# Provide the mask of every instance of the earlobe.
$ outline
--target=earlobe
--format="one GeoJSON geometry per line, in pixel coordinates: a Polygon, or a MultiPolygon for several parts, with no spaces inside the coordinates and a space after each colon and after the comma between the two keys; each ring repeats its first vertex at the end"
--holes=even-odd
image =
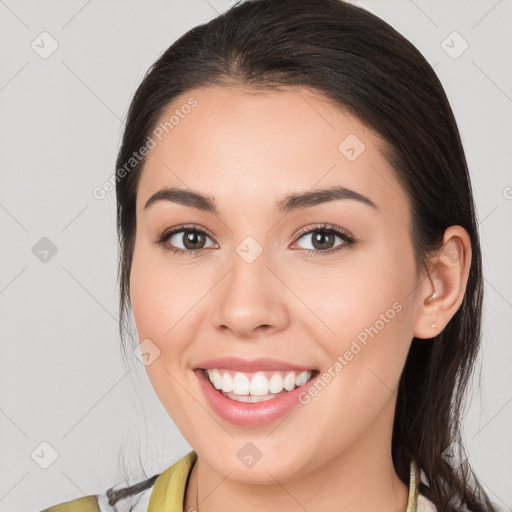
{"type": "Polygon", "coordinates": [[[443,330],[460,306],[464,297],[471,261],[471,245],[469,236],[466,230],[460,226],[450,226],[445,232],[443,239],[443,247],[431,258],[430,267],[427,278],[423,279],[418,297],[417,313],[414,325],[413,333],[416,338],[429,339],[435,337],[443,330]]]}

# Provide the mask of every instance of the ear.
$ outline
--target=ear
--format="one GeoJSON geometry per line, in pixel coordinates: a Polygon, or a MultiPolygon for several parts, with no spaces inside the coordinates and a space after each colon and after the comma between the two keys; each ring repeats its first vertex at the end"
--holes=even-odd
{"type": "Polygon", "coordinates": [[[429,268],[428,275],[424,276],[421,282],[413,331],[414,336],[418,338],[429,339],[434,337],[441,332],[459,308],[464,298],[471,262],[471,244],[469,236],[466,230],[460,226],[451,226],[445,230],[443,238],[443,246],[429,261],[429,268]]]}

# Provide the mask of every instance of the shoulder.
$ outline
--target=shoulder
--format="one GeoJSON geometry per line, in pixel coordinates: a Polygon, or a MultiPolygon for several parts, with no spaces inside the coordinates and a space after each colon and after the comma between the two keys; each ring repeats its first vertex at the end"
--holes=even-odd
{"type": "Polygon", "coordinates": [[[181,510],[183,497],[190,471],[197,457],[196,451],[191,451],[164,471],[132,486],[116,489],[112,488],[105,492],[99,494],[87,496],[46,508],[40,512],[146,512],[150,510],[160,511],[166,509],[181,510]]]}
{"type": "Polygon", "coordinates": [[[108,496],[106,492],[96,495],[92,495],[75,499],[67,502],[52,506],[40,512],[134,512],[146,512],[153,486],[151,486],[141,492],[137,492],[124,496],[116,501],[115,505],[110,505],[108,496]]]}
{"type": "Polygon", "coordinates": [[[88,495],[90,496],[81,497],[67,502],[52,506],[40,512],[100,512],[99,504],[97,495],[88,495]]]}

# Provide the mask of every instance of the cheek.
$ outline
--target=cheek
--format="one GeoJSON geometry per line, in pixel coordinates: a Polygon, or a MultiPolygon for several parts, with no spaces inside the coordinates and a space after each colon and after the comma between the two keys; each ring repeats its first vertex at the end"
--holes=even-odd
{"type": "Polygon", "coordinates": [[[155,345],[158,355],[151,364],[145,366],[146,371],[156,393],[168,411],[174,417],[175,411],[184,409],[190,398],[182,389],[184,382],[178,382],[177,377],[186,373],[191,362],[189,352],[198,331],[202,328],[201,319],[207,316],[204,311],[205,301],[200,301],[213,285],[216,278],[215,274],[209,286],[208,275],[200,272],[199,267],[195,270],[191,264],[170,264],[170,256],[161,251],[141,244],[134,252],[130,282],[130,297],[135,324],[140,342],[148,340],[155,345]]]}
{"type": "Polygon", "coordinates": [[[144,339],[149,338],[157,344],[162,335],[170,326],[166,326],[164,320],[166,316],[164,313],[166,302],[165,300],[166,288],[158,285],[157,280],[158,273],[153,270],[154,266],[149,263],[145,258],[143,251],[135,251],[130,280],[130,297],[133,315],[140,341],[144,339]]]}
{"type": "Polygon", "coordinates": [[[332,363],[340,359],[348,371],[342,371],[352,381],[357,381],[357,386],[369,384],[368,377],[373,383],[378,384],[378,378],[369,372],[370,368],[392,388],[400,375],[412,338],[412,330],[416,281],[416,272],[412,249],[408,246],[400,247],[382,244],[372,250],[355,252],[340,265],[332,268],[329,273],[320,267],[312,272],[303,273],[307,278],[295,283],[294,288],[311,310],[309,327],[312,331],[312,339],[319,340],[332,363]],[[357,379],[364,374],[364,381],[357,379]]]}
{"type": "Polygon", "coordinates": [[[150,338],[159,346],[160,350],[166,350],[166,344],[164,340],[173,341],[178,340],[174,333],[184,329],[189,321],[187,313],[194,305],[203,292],[198,280],[191,275],[190,267],[169,264],[171,256],[167,257],[164,252],[141,244],[134,252],[130,281],[130,297],[134,319],[140,339],[150,338]]]}
{"type": "Polygon", "coordinates": [[[310,309],[312,319],[316,316],[318,329],[318,334],[323,334],[319,339],[355,337],[359,333],[377,323],[377,327],[383,331],[383,321],[386,327],[392,323],[400,323],[405,315],[398,313],[398,309],[405,309],[415,296],[413,292],[417,284],[414,262],[408,254],[402,254],[400,259],[387,248],[379,252],[372,254],[355,253],[338,265],[333,265],[327,269],[322,267],[303,269],[292,274],[303,277],[294,281],[293,288],[297,294],[310,309]]]}
{"type": "MultiPolygon", "coordinates": [[[[374,260],[371,273],[363,264],[360,268],[352,265],[350,273],[340,270],[338,274],[331,274],[325,283],[329,300],[325,301],[326,293],[310,293],[305,300],[314,312],[319,312],[322,322],[314,321],[308,322],[310,328],[314,326],[313,339],[317,339],[327,357],[322,379],[325,383],[324,389],[319,385],[318,399],[310,396],[311,418],[326,416],[327,434],[339,440],[340,446],[350,442],[376,418],[395,396],[412,338],[413,296],[410,292],[415,286],[415,272],[414,261],[402,257],[402,261],[394,267],[392,258],[374,260]],[[339,424],[344,424],[345,436],[339,436],[339,424]],[[326,408],[325,403],[337,404],[336,408],[326,408]]],[[[312,277],[307,281],[322,284],[324,277],[320,282],[312,277]]]]}
{"type": "Polygon", "coordinates": [[[164,407],[180,428],[191,428],[180,424],[180,418],[187,418],[187,396],[183,394],[182,387],[184,383],[180,381],[180,368],[184,365],[183,356],[187,347],[187,337],[186,332],[190,327],[188,311],[191,307],[189,298],[195,293],[182,280],[179,269],[166,270],[165,258],[155,257],[155,251],[148,248],[140,247],[134,251],[130,281],[130,297],[133,315],[140,343],[145,343],[150,339],[154,360],[145,366],[148,377],[155,392],[164,407]]]}

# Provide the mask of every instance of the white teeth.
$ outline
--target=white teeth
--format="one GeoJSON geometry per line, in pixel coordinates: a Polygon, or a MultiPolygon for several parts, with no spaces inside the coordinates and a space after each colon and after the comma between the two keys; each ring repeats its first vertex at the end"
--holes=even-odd
{"type": "Polygon", "coordinates": [[[272,393],[280,393],[283,389],[283,379],[281,375],[277,373],[270,378],[269,383],[269,391],[272,393]]]}
{"type": "Polygon", "coordinates": [[[268,380],[263,373],[257,373],[252,379],[250,383],[250,395],[255,396],[266,396],[269,392],[269,384],[268,380]]]}
{"type": "Polygon", "coordinates": [[[294,371],[287,372],[283,379],[282,372],[276,372],[268,379],[263,371],[249,374],[237,371],[233,378],[227,370],[209,369],[205,371],[216,390],[221,390],[225,393],[232,393],[239,396],[247,396],[262,397],[280,393],[284,390],[291,391],[297,387],[304,385],[312,376],[314,372],[306,370],[298,373],[294,371]]]}
{"type": "Polygon", "coordinates": [[[233,393],[227,393],[224,395],[233,400],[246,403],[257,403],[263,401],[271,400],[271,399],[275,398],[275,395],[270,394],[263,396],[254,396],[250,395],[244,396],[240,396],[233,393]]]}
{"type": "Polygon", "coordinates": [[[222,378],[222,391],[227,392],[232,392],[233,390],[233,380],[231,376],[227,373],[224,373],[223,377],[222,378]]]}
{"type": "Polygon", "coordinates": [[[249,380],[246,375],[240,372],[237,372],[234,377],[233,382],[233,393],[237,395],[249,395],[250,384],[249,380]]]}
{"type": "Polygon", "coordinates": [[[288,391],[292,391],[295,387],[295,372],[292,371],[287,374],[284,380],[284,388],[288,391]]]}
{"type": "Polygon", "coordinates": [[[222,388],[223,379],[218,370],[214,368],[214,370],[208,372],[210,378],[216,389],[218,390],[222,388]]]}
{"type": "Polygon", "coordinates": [[[295,382],[297,386],[300,386],[304,384],[308,381],[311,376],[311,372],[305,371],[304,371],[298,375],[295,382]]]}

